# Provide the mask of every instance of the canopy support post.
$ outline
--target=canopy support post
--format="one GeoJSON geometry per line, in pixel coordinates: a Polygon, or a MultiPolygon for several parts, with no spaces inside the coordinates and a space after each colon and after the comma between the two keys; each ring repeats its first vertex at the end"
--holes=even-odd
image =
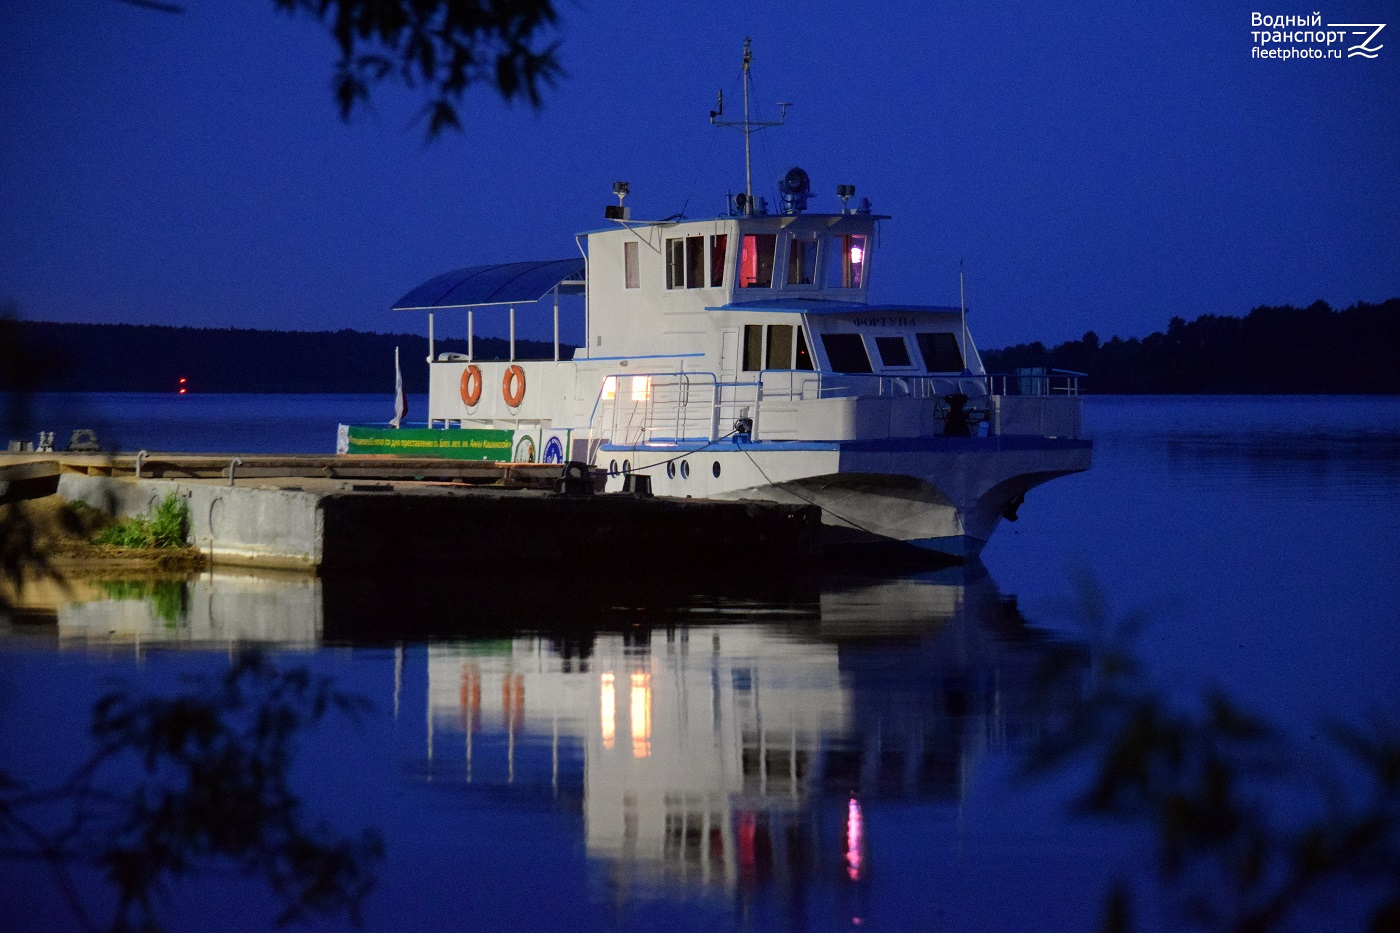
{"type": "Polygon", "coordinates": [[[556,363],[560,360],[559,346],[559,286],[557,282],[553,289],[553,358],[556,363]]]}
{"type": "Polygon", "coordinates": [[[512,363],[516,360],[515,337],[515,308],[513,304],[509,308],[509,324],[510,328],[509,335],[509,358],[512,363]]]}
{"type": "Polygon", "coordinates": [[[474,323],[473,321],[474,309],[470,307],[467,309],[468,351],[467,355],[469,363],[474,360],[474,323]]]}
{"type": "Polygon", "coordinates": [[[435,360],[434,343],[434,314],[429,311],[428,318],[428,356],[427,361],[430,365],[435,360]]]}

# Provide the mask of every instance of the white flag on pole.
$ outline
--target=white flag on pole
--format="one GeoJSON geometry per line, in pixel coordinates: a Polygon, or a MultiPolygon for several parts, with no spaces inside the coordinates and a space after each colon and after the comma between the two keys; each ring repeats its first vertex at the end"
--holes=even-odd
{"type": "Polygon", "coordinates": [[[395,398],[395,415],[389,423],[393,428],[398,429],[407,414],[407,404],[400,367],[399,354],[399,349],[396,345],[395,352],[395,379],[396,383],[395,398]]]}

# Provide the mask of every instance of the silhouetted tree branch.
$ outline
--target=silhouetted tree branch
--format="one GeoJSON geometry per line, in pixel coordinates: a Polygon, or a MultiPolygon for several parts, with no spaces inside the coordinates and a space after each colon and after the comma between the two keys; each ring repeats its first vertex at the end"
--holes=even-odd
{"type": "MultiPolygon", "coordinates": [[[[341,51],[332,85],[342,119],[349,120],[357,109],[369,105],[371,85],[396,80],[410,88],[424,87],[430,99],[423,109],[430,142],[446,129],[461,129],[460,101],[472,84],[493,88],[507,101],[523,99],[536,109],[542,105],[542,91],[565,75],[558,59],[558,43],[544,38],[557,21],[553,0],[273,0],[277,9],[291,15],[309,15],[326,25],[341,51]]],[[[129,5],[169,13],[184,13],[184,5],[156,0],[116,0],[129,5]]]]}
{"type": "Polygon", "coordinates": [[[432,139],[445,129],[462,127],[458,107],[466,90],[478,84],[493,88],[508,101],[523,99],[536,108],[542,105],[542,91],[564,75],[558,59],[558,42],[547,42],[544,37],[557,20],[552,0],[274,0],[277,8],[291,15],[309,15],[327,25],[341,52],[333,84],[342,119],[349,119],[357,108],[368,104],[372,84],[396,79],[409,88],[424,87],[430,97],[423,114],[428,117],[427,136],[432,139]]]}
{"type": "Polygon", "coordinates": [[[189,677],[187,690],[172,697],[144,696],[128,689],[106,695],[95,705],[91,730],[98,747],[91,757],[58,787],[33,792],[0,773],[0,857],[38,859],[49,864],[77,919],[87,929],[96,929],[69,874],[80,864],[99,869],[118,893],[118,906],[111,930],[160,930],[155,899],[170,883],[222,863],[266,882],[280,902],[279,925],[317,915],[361,921],[360,905],[374,883],[373,870],[383,855],[382,838],[372,829],[347,838],[322,823],[309,823],[289,782],[295,737],[333,709],[356,717],[368,707],[365,700],[333,689],[328,679],[312,677],[304,668],[279,669],[260,652],[243,652],[221,677],[189,677]],[[122,788],[121,778],[134,770],[139,777],[122,788]]]}
{"type": "MultiPolygon", "coordinates": [[[[1095,670],[1092,690],[1067,722],[1038,739],[1026,763],[1031,776],[1073,760],[1088,761],[1091,773],[1088,785],[1073,801],[1078,813],[1118,820],[1147,828],[1157,841],[1156,864],[1168,898],[1192,926],[1210,930],[1262,933],[1297,921],[1310,902],[1339,883],[1369,900],[1370,930],[1392,930],[1400,916],[1400,730],[1388,719],[1378,717],[1363,727],[1333,726],[1324,730],[1352,773],[1346,781],[1328,774],[1332,759],[1312,760],[1263,719],[1247,712],[1219,690],[1205,693],[1196,704],[1182,704],[1152,680],[1133,650],[1141,619],[1110,622],[1097,590],[1086,586],[1084,603],[1094,639],[1095,670]]],[[[1104,908],[1102,930],[1132,930],[1133,882],[1119,877],[1112,886],[1104,908]]]]}
{"type": "MultiPolygon", "coordinates": [[[[45,349],[26,341],[16,306],[11,303],[0,304],[0,444],[27,436],[30,430],[29,397],[41,380],[58,368],[56,358],[45,349]]],[[[0,611],[7,609],[4,583],[17,593],[22,591],[27,576],[58,578],[38,546],[36,527],[23,501],[0,505],[0,611]]]]}

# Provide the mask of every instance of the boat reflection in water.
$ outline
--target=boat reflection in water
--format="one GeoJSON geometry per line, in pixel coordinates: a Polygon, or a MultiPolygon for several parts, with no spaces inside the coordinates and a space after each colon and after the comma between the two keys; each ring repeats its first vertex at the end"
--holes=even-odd
{"type": "MultiPolygon", "coordinates": [[[[491,792],[496,807],[515,794],[582,814],[585,850],[605,871],[614,892],[687,889],[798,892],[811,880],[863,883],[869,870],[870,826],[884,803],[917,802],[955,813],[985,756],[1016,747],[1072,711],[1079,692],[1074,682],[1044,691],[1039,676],[1048,653],[1067,649],[1030,626],[979,565],[891,578],[838,577],[773,593],[716,594],[638,601],[636,592],[504,588],[465,605],[460,585],[405,580],[390,592],[381,580],[260,576],[214,571],[189,580],[105,585],[54,609],[57,639],[62,647],[225,646],[261,642],[284,646],[364,646],[395,650],[394,713],[401,724],[415,720],[422,659],[426,659],[426,719],[420,758],[410,751],[410,779],[491,792]]],[[[886,824],[876,855],[893,844],[886,824]]]]}
{"type": "Polygon", "coordinates": [[[649,625],[561,641],[543,635],[429,646],[427,778],[548,793],[577,802],[584,816],[587,852],[607,865],[614,884],[689,883],[742,888],[829,873],[836,864],[854,882],[865,872],[864,806],[880,798],[959,802],[982,754],[1015,745],[1070,709],[1075,692],[1046,693],[1037,679],[1048,647],[982,572],[959,570],[893,580],[848,580],[827,587],[791,618],[738,625],[707,621],[649,625]]]}
{"type": "Polygon", "coordinates": [[[60,583],[44,579],[26,586],[19,610],[32,623],[23,629],[31,638],[53,632],[62,646],[72,648],[139,648],[146,644],[174,647],[229,647],[246,644],[314,647],[322,641],[324,581],[305,574],[215,570],[192,578],[151,576],[134,580],[67,579],[60,583]]]}

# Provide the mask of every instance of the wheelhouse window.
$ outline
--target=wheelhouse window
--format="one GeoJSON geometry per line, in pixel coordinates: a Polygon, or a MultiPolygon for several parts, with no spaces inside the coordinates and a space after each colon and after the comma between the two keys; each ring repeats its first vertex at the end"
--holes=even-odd
{"type": "Polygon", "coordinates": [[[828,288],[859,288],[863,286],[868,236],[863,234],[830,235],[825,242],[823,283],[828,288]]]}
{"type": "Polygon", "coordinates": [[[963,357],[955,335],[947,332],[921,332],[916,335],[917,340],[927,371],[941,373],[962,372],[965,367],[963,357]]]}
{"type": "Polygon", "coordinates": [[[711,287],[722,287],[724,283],[724,277],[727,252],[727,234],[718,234],[710,236],[710,279],[709,283],[711,287]]]}
{"type": "Polygon", "coordinates": [[[667,289],[685,288],[685,238],[671,238],[666,241],[666,260],[667,276],[666,285],[667,289]]]}
{"type": "Polygon", "coordinates": [[[639,268],[638,245],[635,241],[624,242],[624,269],[625,287],[631,289],[639,287],[639,268]]]}
{"type": "Polygon", "coordinates": [[[740,263],[740,286],[746,288],[771,288],[772,284],[777,238],[776,234],[745,234],[742,239],[740,263]]]}
{"type": "Polygon", "coordinates": [[[872,373],[872,367],[860,334],[850,334],[832,333],[820,335],[831,371],[845,373],[872,373]]]}
{"type": "Polygon", "coordinates": [[[686,288],[700,288],[705,287],[706,276],[705,237],[701,236],[694,236],[685,238],[686,248],[686,288]]]}
{"type": "Polygon", "coordinates": [[[786,370],[792,368],[793,345],[793,325],[769,325],[767,329],[767,344],[765,362],[765,368],[776,370],[786,370]]]}
{"type": "Polygon", "coordinates": [[[808,237],[793,236],[789,247],[787,285],[812,285],[815,280],[818,242],[815,235],[808,237]]]}
{"type": "Polygon", "coordinates": [[[666,245],[667,267],[667,289],[673,289],[706,287],[706,274],[705,237],[701,236],[688,237],[668,239],[666,245]]]}
{"type": "Polygon", "coordinates": [[[744,342],[742,360],[742,370],[748,372],[760,371],[763,367],[763,325],[744,325],[744,342]]]}
{"type": "Polygon", "coordinates": [[[796,326],[796,346],[794,368],[798,370],[814,370],[814,366],[803,331],[802,326],[796,326]]]}
{"type": "Polygon", "coordinates": [[[883,336],[875,338],[876,347],[882,363],[886,367],[908,367],[912,365],[906,341],[903,336],[883,336]]]}

